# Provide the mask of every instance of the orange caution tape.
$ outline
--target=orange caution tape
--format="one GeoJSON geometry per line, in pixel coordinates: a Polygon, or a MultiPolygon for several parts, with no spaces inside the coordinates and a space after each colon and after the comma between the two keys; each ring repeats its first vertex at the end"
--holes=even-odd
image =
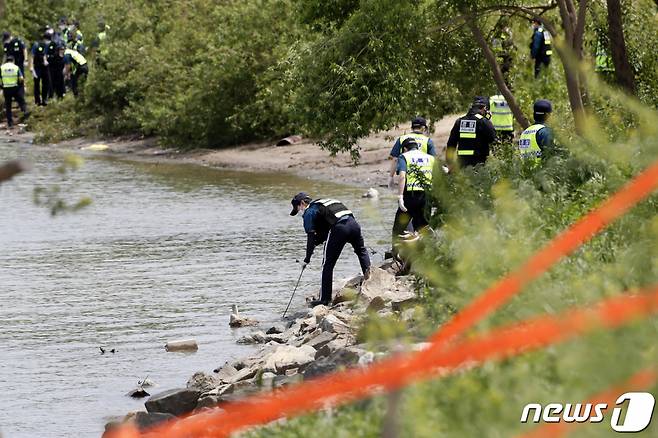
{"type": "MultiPolygon", "coordinates": [[[[174,438],[201,436],[206,437],[221,437],[253,425],[264,424],[285,416],[289,416],[320,408],[327,404],[335,405],[345,403],[376,392],[400,388],[412,382],[435,376],[444,376],[458,369],[475,365],[491,359],[503,359],[570,339],[598,328],[615,328],[639,318],[658,312],[658,286],[654,286],[646,291],[638,294],[626,294],[602,301],[598,305],[569,311],[557,316],[542,316],[499,328],[445,350],[428,349],[421,352],[423,359],[421,364],[402,355],[375,364],[368,369],[354,369],[320,378],[273,393],[257,396],[232,404],[222,405],[223,412],[195,415],[155,429],[147,436],[174,438]]],[[[140,436],[134,429],[126,429],[114,434],[113,438],[132,438],[140,436]]]]}
{"type": "MultiPolygon", "coordinates": [[[[658,373],[653,369],[646,369],[636,373],[626,381],[622,383],[609,388],[603,392],[599,393],[595,395],[587,401],[581,403],[595,405],[599,403],[614,404],[618,397],[626,392],[639,390],[648,388],[655,384],[658,379],[658,373]]],[[[572,423],[561,422],[557,423],[547,423],[527,433],[518,436],[518,438],[559,438],[567,435],[574,428],[579,425],[583,425],[588,423],[572,423]]]]}
{"type": "MultiPolygon", "coordinates": [[[[648,195],[658,186],[658,160],[598,207],[551,241],[520,268],[492,286],[446,324],[430,339],[432,343],[429,348],[410,356],[398,356],[376,364],[365,370],[351,370],[311,381],[272,394],[255,397],[226,407],[224,413],[196,415],[156,430],[157,436],[178,437],[199,435],[208,436],[223,436],[247,426],[266,423],[284,416],[320,408],[327,403],[342,403],[366,396],[380,389],[393,389],[427,376],[441,366],[447,372],[469,362],[508,356],[563,340],[583,332],[591,323],[591,311],[583,310],[569,312],[563,322],[547,316],[504,329],[500,329],[445,351],[445,344],[463,333],[513,297],[524,286],[581,245],[648,195]]],[[[655,290],[651,295],[641,297],[629,296],[606,301],[597,312],[605,326],[614,327],[634,317],[655,311],[657,297],[655,290]],[[605,311],[613,307],[615,312],[605,311]]],[[[138,436],[134,430],[125,429],[114,436],[124,438],[138,436]]]]}

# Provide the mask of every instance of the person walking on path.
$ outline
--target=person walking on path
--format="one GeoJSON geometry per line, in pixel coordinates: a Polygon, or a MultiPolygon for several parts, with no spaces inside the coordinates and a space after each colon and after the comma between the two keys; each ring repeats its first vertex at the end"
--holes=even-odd
{"type": "Polygon", "coordinates": [[[402,153],[401,145],[406,139],[411,138],[417,142],[421,151],[436,157],[436,149],[432,140],[428,135],[428,129],[426,119],[422,117],[415,117],[411,122],[411,126],[412,132],[399,137],[394,144],[391,150],[389,158],[392,160],[389,173],[388,184],[389,189],[393,189],[398,161],[398,159],[402,153]]]}
{"type": "Polygon", "coordinates": [[[466,115],[461,117],[456,120],[451,131],[447,144],[446,157],[448,164],[451,169],[457,162],[460,167],[470,166],[474,166],[478,164],[484,164],[490,153],[490,146],[496,139],[496,132],[491,121],[487,118],[489,114],[486,109],[487,103],[486,98],[478,96],[474,98],[473,104],[466,115]]]}
{"type": "Polygon", "coordinates": [[[553,133],[546,123],[552,113],[552,104],[549,100],[541,99],[535,102],[533,108],[534,124],[525,129],[520,136],[518,143],[518,152],[520,157],[525,160],[529,160],[534,166],[538,166],[543,158],[550,156],[554,153],[553,133]]]}
{"type": "Polygon", "coordinates": [[[549,67],[552,54],[552,37],[550,33],[542,27],[542,23],[536,19],[532,21],[533,29],[533,34],[531,38],[530,51],[531,58],[535,61],[534,70],[534,75],[536,79],[539,75],[543,65],[546,69],[549,67]]]}
{"type": "Polygon", "coordinates": [[[309,264],[316,246],[325,243],[325,251],[322,269],[321,291],[319,299],[311,302],[311,306],[324,305],[329,305],[332,299],[333,271],[336,263],[344,247],[347,243],[351,244],[358,259],[365,279],[369,277],[371,263],[359,224],[350,210],[338,200],[327,198],[313,200],[307,193],[301,192],[294,196],[291,202],[292,206],[291,216],[302,213],[304,229],[307,235],[306,254],[302,265],[303,269],[309,264]]]}
{"type": "Polygon", "coordinates": [[[419,144],[412,138],[407,138],[402,144],[403,154],[398,158],[397,171],[401,181],[398,194],[398,207],[395,217],[392,234],[393,255],[397,254],[397,245],[401,235],[407,228],[410,221],[416,233],[429,224],[426,217],[427,201],[427,192],[431,189],[433,169],[435,162],[435,157],[420,150],[419,144]]]}

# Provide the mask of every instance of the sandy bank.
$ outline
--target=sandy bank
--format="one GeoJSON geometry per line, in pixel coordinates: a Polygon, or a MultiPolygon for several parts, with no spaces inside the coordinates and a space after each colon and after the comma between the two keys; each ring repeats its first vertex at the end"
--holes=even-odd
{"type": "MultiPolygon", "coordinates": [[[[395,138],[411,130],[406,124],[399,128],[377,133],[361,140],[361,162],[355,166],[352,162],[349,154],[340,154],[334,157],[310,140],[286,146],[276,146],[271,142],[254,143],[218,150],[199,149],[183,152],[158,146],[156,138],[136,139],[117,138],[113,139],[92,139],[82,138],[43,146],[59,148],[63,150],[84,150],[88,153],[116,155],[152,161],[172,161],[259,172],[285,172],[304,177],[364,187],[375,187],[387,184],[388,155],[395,138]],[[103,151],[88,151],[89,146],[102,144],[108,147],[103,151]]],[[[437,147],[439,154],[443,154],[449,133],[456,116],[448,116],[435,124],[435,131],[431,136],[437,147]]],[[[0,133],[0,141],[32,143],[34,136],[31,132],[9,134],[3,129],[0,133]]]]}

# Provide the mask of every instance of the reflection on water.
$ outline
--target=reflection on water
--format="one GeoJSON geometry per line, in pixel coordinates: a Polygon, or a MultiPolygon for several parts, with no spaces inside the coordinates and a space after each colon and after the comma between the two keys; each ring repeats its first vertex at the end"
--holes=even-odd
{"type": "MultiPolygon", "coordinates": [[[[311,181],[281,174],[255,174],[224,171],[189,165],[158,164],[92,157],[62,185],[72,200],[88,194],[95,203],[79,213],[51,218],[46,210],[31,204],[34,185],[50,186],[59,180],[52,174],[59,155],[44,148],[0,143],[0,161],[19,156],[34,161],[33,171],[0,186],[0,384],[0,430],[8,437],[98,437],[107,418],[143,408],[143,403],[124,396],[142,378],[148,376],[159,385],[154,391],[185,385],[186,379],[197,370],[209,371],[226,361],[249,353],[249,348],[234,344],[242,332],[228,329],[229,305],[237,303],[243,313],[271,324],[279,319],[299,272],[294,260],[303,256],[305,238],[300,219],[288,216],[290,197],[301,190],[317,195],[338,197],[353,209],[362,224],[367,244],[379,252],[372,258],[381,260],[395,207],[389,198],[374,204],[359,197],[363,190],[311,181]],[[163,343],[176,338],[196,338],[201,346],[196,354],[165,353],[163,343]],[[117,349],[117,353],[100,355],[99,345],[117,349]]],[[[299,288],[308,295],[318,289],[321,254],[317,253],[299,288]]],[[[336,267],[336,279],[344,278],[359,271],[356,257],[347,249],[336,267]]],[[[297,308],[302,306],[304,293],[296,295],[297,308]]]]}

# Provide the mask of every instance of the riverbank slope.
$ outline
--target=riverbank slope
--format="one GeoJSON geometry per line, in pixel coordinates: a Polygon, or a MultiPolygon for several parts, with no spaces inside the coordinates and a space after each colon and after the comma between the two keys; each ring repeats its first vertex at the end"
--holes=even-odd
{"type": "MultiPolygon", "coordinates": [[[[138,160],[183,162],[214,167],[259,172],[285,172],[308,178],[365,187],[375,187],[387,184],[387,172],[389,168],[388,156],[395,138],[410,131],[408,126],[372,134],[360,141],[361,159],[358,165],[354,165],[349,154],[339,154],[333,157],[326,151],[321,149],[314,141],[303,139],[299,142],[284,146],[275,146],[275,142],[252,143],[218,150],[202,149],[183,151],[158,146],[157,138],[134,139],[128,138],[96,139],[82,138],[44,146],[58,148],[64,150],[78,150],[90,153],[117,155],[138,160]]],[[[436,123],[431,137],[435,143],[440,157],[443,157],[448,135],[456,116],[447,116],[436,123]]],[[[0,140],[7,141],[33,142],[34,134],[29,132],[15,132],[10,136],[4,128],[0,134],[0,140]]]]}

